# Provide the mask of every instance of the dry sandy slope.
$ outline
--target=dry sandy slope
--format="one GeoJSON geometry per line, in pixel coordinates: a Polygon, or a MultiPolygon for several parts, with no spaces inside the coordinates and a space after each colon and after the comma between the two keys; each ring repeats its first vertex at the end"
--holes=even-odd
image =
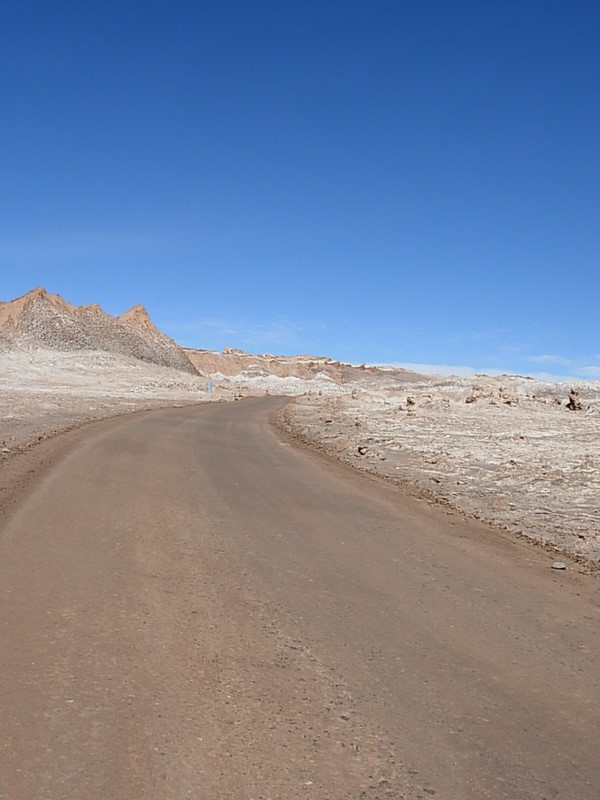
{"type": "Polygon", "coordinates": [[[392,386],[357,390],[337,398],[301,398],[285,410],[284,419],[289,430],[344,461],[407,486],[411,490],[527,538],[598,563],[600,557],[600,381],[577,384],[584,411],[572,412],[565,407],[572,384],[555,384],[504,376],[498,378],[442,379],[400,388],[392,386]]]}

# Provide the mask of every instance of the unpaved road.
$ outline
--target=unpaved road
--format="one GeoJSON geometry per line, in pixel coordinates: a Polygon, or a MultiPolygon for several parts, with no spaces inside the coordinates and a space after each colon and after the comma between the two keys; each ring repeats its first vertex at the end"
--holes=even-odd
{"type": "Polygon", "coordinates": [[[5,507],[0,530],[0,799],[5,800],[125,800],[349,798],[396,798],[597,800],[600,795],[600,620],[597,579],[573,569],[556,574],[549,555],[518,545],[334,463],[282,440],[267,419],[283,401],[270,399],[151,412],[101,423],[57,441],[45,467],[12,463],[2,467],[15,503],[5,507]]]}

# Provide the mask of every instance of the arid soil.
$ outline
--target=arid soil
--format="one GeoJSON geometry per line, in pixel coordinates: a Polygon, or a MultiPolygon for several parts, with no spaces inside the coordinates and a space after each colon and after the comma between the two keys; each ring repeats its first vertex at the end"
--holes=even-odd
{"type": "Polygon", "coordinates": [[[600,686],[597,578],[576,569],[554,572],[549,554],[494,535],[486,525],[462,518],[290,443],[269,422],[285,400],[262,398],[129,415],[51,439],[0,466],[0,487],[17,462],[28,461],[34,478],[15,489],[12,506],[0,518],[0,800],[175,800],[203,798],[226,800],[483,800],[598,799],[600,686]]]}
{"type": "Polygon", "coordinates": [[[197,375],[148,363],[135,358],[102,351],[58,351],[40,347],[24,348],[0,350],[0,458],[7,458],[12,453],[51,435],[80,425],[88,421],[151,408],[209,402],[236,400],[246,396],[262,396],[268,394],[292,396],[310,391],[323,395],[342,390],[334,380],[322,377],[306,381],[294,377],[282,378],[271,375],[244,373],[230,378],[220,375],[197,375]]]}
{"type": "Polygon", "coordinates": [[[197,403],[207,398],[203,380],[183,372],[150,365],[139,361],[102,352],[90,353],[66,353],[40,349],[0,353],[0,456],[5,459],[15,452],[55,433],[78,426],[88,421],[158,406],[197,403]]]}
{"type": "MultiPolygon", "coordinates": [[[[339,391],[341,382],[353,371],[359,376],[376,376],[377,370],[352,368],[327,359],[256,357],[232,349],[221,354],[183,349],[156,328],[142,305],[136,305],[118,317],[105,313],[97,304],[79,307],[40,287],[16,299],[0,303],[0,459],[51,435],[92,420],[148,408],[221,400],[234,400],[251,395],[275,394],[292,396],[312,390],[321,394],[339,391]]],[[[399,376],[412,374],[398,371],[399,376]]]]}
{"type": "Polygon", "coordinates": [[[284,413],[283,423],[290,433],[342,460],[403,485],[409,490],[523,537],[590,562],[600,562],[600,382],[555,384],[514,377],[455,379],[427,378],[408,371],[358,367],[319,357],[254,356],[231,348],[222,353],[184,349],[155,328],[142,305],[114,318],[96,305],[78,307],[40,288],[12,301],[0,303],[0,461],[54,433],[92,420],[155,407],[233,400],[270,394],[298,398],[284,413]],[[573,410],[568,408],[571,387],[575,390],[573,410]]]}
{"type": "Polygon", "coordinates": [[[491,378],[482,376],[475,379],[438,379],[408,386],[359,387],[335,398],[314,396],[299,398],[283,413],[283,422],[289,431],[337,458],[401,484],[414,493],[425,496],[518,535],[593,562],[600,561],[600,382],[556,384],[506,376],[491,378]],[[571,411],[567,408],[571,388],[577,390],[582,409],[571,411]]]}
{"type": "Polygon", "coordinates": [[[247,369],[235,376],[193,374],[102,351],[59,352],[39,347],[0,352],[0,460],[56,432],[78,426],[87,421],[155,407],[233,400],[248,396],[281,395],[297,398],[284,412],[284,425],[299,438],[350,464],[404,485],[410,491],[447,505],[513,533],[592,562],[600,562],[600,383],[576,384],[582,408],[576,412],[566,409],[571,385],[546,383],[519,378],[435,379],[404,383],[374,379],[342,384],[322,374],[312,379],[272,376],[259,369],[247,369]]]}
{"type": "Polygon", "coordinates": [[[362,364],[358,366],[336,361],[330,358],[307,355],[287,356],[263,354],[259,355],[250,354],[238,349],[227,348],[222,352],[187,348],[183,348],[186,355],[199,372],[208,374],[219,373],[225,376],[233,377],[241,374],[249,376],[271,375],[281,378],[288,378],[292,377],[309,380],[318,377],[327,377],[341,384],[355,381],[368,382],[378,382],[384,377],[388,380],[395,380],[403,383],[422,380],[424,376],[406,369],[386,369],[385,373],[379,368],[362,364]]]}

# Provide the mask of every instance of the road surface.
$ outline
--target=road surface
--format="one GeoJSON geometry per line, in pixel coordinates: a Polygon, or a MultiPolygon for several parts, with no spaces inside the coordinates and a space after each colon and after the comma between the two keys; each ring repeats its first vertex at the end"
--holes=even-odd
{"type": "Polygon", "coordinates": [[[600,654],[598,580],[572,566],[562,574],[550,569],[553,557],[507,539],[290,443],[269,424],[269,417],[284,401],[271,398],[150,412],[96,424],[27,455],[32,464],[10,483],[10,464],[3,469],[5,510],[0,522],[0,799],[8,800],[123,800],[361,798],[596,800],[600,797],[600,654]]]}

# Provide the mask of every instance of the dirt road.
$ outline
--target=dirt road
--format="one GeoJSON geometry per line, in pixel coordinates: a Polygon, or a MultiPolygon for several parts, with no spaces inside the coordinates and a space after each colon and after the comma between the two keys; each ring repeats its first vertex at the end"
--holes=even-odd
{"type": "Polygon", "coordinates": [[[597,800],[600,795],[600,654],[598,580],[573,569],[558,574],[550,569],[552,558],[479,528],[282,440],[267,419],[283,401],[266,399],[153,412],[101,423],[56,443],[50,466],[37,473],[21,468],[25,489],[11,488],[16,502],[2,516],[0,534],[0,796],[4,800],[212,799],[393,798],[597,800]]]}

